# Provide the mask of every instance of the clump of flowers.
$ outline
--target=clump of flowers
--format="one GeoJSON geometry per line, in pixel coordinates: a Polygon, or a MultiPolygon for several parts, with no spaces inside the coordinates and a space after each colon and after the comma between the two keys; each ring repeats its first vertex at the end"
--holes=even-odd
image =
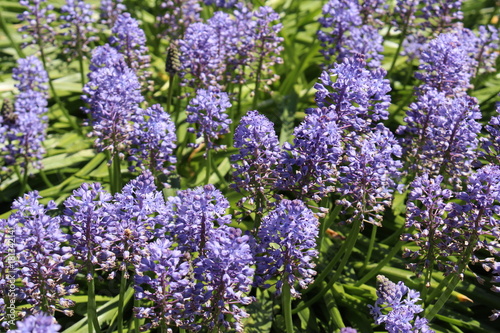
{"type": "Polygon", "coordinates": [[[23,42],[22,46],[25,47],[32,44],[36,44],[40,47],[40,51],[43,52],[43,47],[55,44],[55,31],[51,24],[56,20],[56,15],[52,12],[54,8],[52,4],[47,4],[46,0],[20,0],[20,4],[26,7],[26,10],[18,16],[19,20],[27,22],[18,31],[23,33],[23,39],[28,39],[29,36],[33,39],[23,42]]]}
{"type": "Polygon", "coordinates": [[[378,274],[377,278],[378,282],[377,294],[378,298],[374,306],[369,305],[371,315],[374,317],[376,324],[380,324],[384,323],[386,329],[389,333],[410,332],[434,332],[429,329],[427,320],[417,315],[423,311],[422,307],[416,303],[420,300],[420,293],[405,286],[403,282],[394,283],[384,276],[378,274]]]}
{"type": "Polygon", "coordinates": [[[123,4],[123,0],[100,0],[100,6],[99,11],[100,15],[101,23],[105,25],[111,29],[115,25],[116,21],[121,14],[126,10],[126,6],[123,4]]]}
{"type": "Polygon", "coordinates": [[[42,313],[28,316],[25,319],[16,323],[16,330],[11,330],[8,332],[15,333],[30,333],[34,332],[41,333],[56,333],[60,332],[61,326],[57,323],[53,317],[42,313]]]}
{"type": "Polygon", "coordinates": [[[202,137],[207,150],[212,149],[226,149],[224,145],[218,146],[215,142],[220,136],[229,133],[229,126],[232,121],[229,119],[228,115],[225,111],[232,106],[226,93],[211,89],[207,90],[199,89],[194,97],[190,102],[187,108],[187,123],[196,124],[197,128],[192,127],[188,129],[191,132],[196,132],[197,138],[202,137]]]}
{"type": "Polygon", "coordinates": [[[276,293],[280,294],[285,283],[290,287],[292,297],[299,297],[301,293],[294,288],[297,281],[303,290],[312,282],[315,274],[313,260],[319,254],[315,248],[319,230],[319,223],[317,218],[309,208],[300,200],[290,200],[284,199],[277,204],[276,208],[263,218],[257,234],[259,241],[256,260],[257,265],[256,276],[256,284],[263,285],[272,278],[277,278],[276,287],[276,293]]]}

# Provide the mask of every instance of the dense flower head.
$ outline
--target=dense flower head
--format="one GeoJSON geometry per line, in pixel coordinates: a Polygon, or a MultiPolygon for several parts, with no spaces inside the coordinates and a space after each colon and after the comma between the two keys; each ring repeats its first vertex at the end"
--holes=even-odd
{"type": "Polygon", "coordinates": [[[390,205],[394,189],[400,187],[395,183],[400,177],[400,170],[402,163],[395,159],[401,157],[401,148],[390,130],[380,123],[376,130],[355,141],[345,149],[345,155],[342,164],[339,168],[340,172],[339,181],[341,185],[339,189],[343,196],[341,203],[346,206],[354,208],[353,218],[360,218],[364,221],[380,226],[384,209],[390,205]]]}
{"type": "MultiPolygon", "coordinates": [[[[131,122],[141,111],[138,104],[144,100],[141,94],[140,89],[140,84],[134,71],[126,66],[122,59],[111,67],[101,67],[89,74],[89,82],[85,85],[83,91],[87,94],[82,96],[82,99],[89,104],[89,108],[84,108],[84,111],[90,115],[92,127],[92,135],[96,137],[95,143],[99,151],[107,150],[111,151],[112,155],[118,154],[121,155],[129,149],[133,127],[131,122]]],[[[91,63],[97,63],[96,59],[101,55],[96,52],[91,63]]]]}
{"type": "MultiPolygon", "coordinates": [[[[101,266],[105,269],[113,268],[116,264],[116,259],[114,253],[109,250],[111,246],[111,242],[107,240],[107,228],[109,224],[109,215],[107,212],[111,203],[112,197],[99,183],[95,183],[89,184],[85,183],[72,192],[74,193],[64,201],[63,224],[69,227],[71,232],[70,243],[74,250],[74,256],[83,265],[87,265],[90,263],[101,266]]],[[[90,274],[86,277],[90,279],[93,278],[90,274]]]]}
{"type": "Polygon", "coordinates": [[[176,161],[176,157],[174,151],[176,147],[175,143],[177,139],[175,125],[168,115],[159,104],[155,104],[144,111],[134,120],[134,134],[132,137],[132,143],[134,146],[130,151],[132,160],[136,161],[136,166],[143,168],[160,171],[165,174],[169,174],[175,167],[176,161]]]}
{"type": "Polygon", "coordinates": [[[229,202],[217,188],[210,184],[202,187],[178,191],[177,196],[167,198],[167,210],[171,212],[164,219],[164,223],[172,238],[176,240],[179,245],[179,250],[192,252],[199,251],[204,251],[208,238],[208,236],[214,227],[229,224],[231,220],[231,215],[226,215],[226,211],[229,207],[229,202]]]}
{"type": "Polygon", "coordinates": [[[135,263],[139,260],[140,254],[140,249],[153,239],[155,226],[160,223],[158,220],[160,215],[164,212],[165,204],[162,193],[156,189],[153,174],[149,171],[145,171],[140,175],[131,181],[123,187],[122,191],[115,194],[112,201],[112,204],[106,207],[104,214],[109,215],[109,219],[106,226],[106,240],[112,243],[111,249],[117,257],[122,258],[121,269],[126,271],[126,263],[135,263]]]}
{"type": "Polygon", "coordinates": [[[134,70],[138,77],[143,80],[150,76],[149,72],[144,70],[150,67],[150,58],[146,44],[146,36],[143,30],[139,26],[139,22],[128,13],[124,13],[119,15],[112,29],[113,34],[110,38],[110,44],[123,54],[127,66],[134,70]]]}
{"type": "Polygon", "coordinates": [[[60,332],[61,327],[52,316],[47,315],[43,313],[38,313],[40,314],[31,315],[16,323],[16,329],[8,331],[11,333],[34,333],[32,332],[41,333],[56,333],[60,332]]]}
{"type": "Polygon", "coordinates": [[[93,11],[90,4],[87,3],[83,0],[66,0],[66,4],[61,7],[61,15],[60,19],[66,22],[59,27],[63,30],[64,42],[63,42],[66,48],[62,49],[64,53],[69,54],[69,60],[79,56],[85,56],[89,51],[89,43],[96,41],[99,37],[95,36],[97,30],[94,26],[95,20],[93,17],[93,11]],[[69,29],[66,31],[63,29],[69,29]]]}
{"type": "MultiPolygon", "coordinates": [[[[423,267],[428,267],[437,255],[445,258],[456,253],[457,249],[447,246],[453,241],[451,238],[450,226],[446,223],[444,216],[451,208],[448,202],[454,196],[454,192],[448,189],[443,188],[443,176],[430,177],[427,173],[415,179],[411,185],[411,191],[408,198],[406,218],[406,228],[414,227],[415,232],[411,234],[403,234],[402,239],[406,241],[413,241],[419,246],[419,250],[413,251],[406,249],[404,256],[416,259],[423,256],[423,262],[409,264],[408,267],[412,270],[420,273],[423,267]]],[[[438,263],[440,268],[444,267],[442,264],[438,263]]]]}
{"type": "Polygon", "coordinates": [[[192,267],[189,253],[185,253],[175,249],[172,242],[161,237],[145,246],[142,254],[140,263],[136,264],[134,279],[135,298],[151,301],[147,307],[143,302],[143,306],[134,308],[135,315],[139,318],[150,318],[151,322],[143,326],[144,329],[154,328],[164,324],[170,325],[174,323],[182,327],[190,327],[194,313],[185,309],[189,303],[199,303],[197,298],[192,299],[195,288],[192,276],[192,267]]]}
{"type": "Polygon", "coordinates": [[[200,294],[208,298],[204,303],[200,314],[209,329],[217,328],[222,331],[226,331],[232,328],[239,332],[243,332],[242,319],[249,316],[244,309],[238,305],[248,305],[255,299],[244,295],[250,291],[253,280],[254,269],[251,267],[254,263],[253,253],[250,247],[248,235],[242,235],[241,229],[224,226],[213,229],[207,242],[204,254],[195,261],[194,277],[204,284],[200,294]],[[227,321],[228,315],[234,320],[227,321]]]}
{"type": "MultiPolygon", "coordinates": [[[[215,143],[219,136],[229,133],[229,126],[232,122],[228,115],[225,111],[232,106],[227,93],[212,89],[208,90],[198,89],[195,97],[190,102],[186,110],[187,112],[187,122],[193,124],[197,124],[196,134],[198,138],[202,136],[207,149],[224,149],[226,146],[217,146],[215,143]]],[[[189,128],[189,131],[194,132],[196,128],[189,128]]]]}
{"type": "Polygon", "coordinates": [[[91,72],[95,72],[99,69],[105,67],[112,67],[117,66],[124,61],[124,56],[115,49],[108,44],[104,44],[93,49],[89,69],[91,72]]]}
{"type": "Polygon", "coordinates": [[[34,313],[45,311],[52,315],[56,309],[62,309],[66,314],[71,315],[72,311],[66,309],[75,303],[64,297],[77,291],[76,287],[66,283],[76,274],[76,270],[68,260],[72,256],[71,249],[62,245],[67,241],[67,235],[63,233],[60,227],[61,220],[59,216],[53,217],[46,212],[56,209],[56,204],[52,201],[48,203],[47,207],[39,203],[38,199],[41,198],[35,190],[26,194],[19,198],[13,203],[12,208],[18,210],[9,217],[9,221],[15,221],[16,254],[20,269],[19,274],[23,284],[18,293],[19,297],[34,306],[27,311],[34,313]]]}
{"type": "Polygon", "coordinates": [[[422,10],[422,16],[425,20],[423,23],[424,26],[437,28],[442,31],[445,28],[451,26],[454,21],[463,19],[463,14],[461,11],[462,0],[424,0],[422,10]]]}
{"type": "Polygon", "coordinates": [[[112,28],[115,24],[116,21],[121,14],[126,10],[126,6],[123,4],[123,0],[101,0],[99,9],[100,15],[101,23],[106,25],[107,27],[112,28]]]}
{"type": "Polygon", "coordinates": [[[292,297],[297,297],[301,294],[294,288],[297,281],[301,288],[305,288],[313,281],[315,264],[312,260],[319,255],[315,248],[319,225],[318,219],[308,207],[300,200],[290,200],[284,199],[277,204],[276,208],[264,217],[257,234],[260,244],[257,257],[256,284],[263,284],[271,278],[279,278],[275,290],[280,294],[284,283],[289,283],[292,297]]]}
{"type": "Polygon", "coordinates": [[[13,69],[12,74],[12,78],[19,82],[14,85],[20,92],[37,91],[43,93],[46,97],[48,88],[48,76],[43,66],[43,64],[36,56],[32,55],[25,58],[21,58],[17,60],[17,66],[13,69]]]}
{"type": "Polygon", "coordinates": [[[371,315],[374,317],[376,324],[380,324],[385,323],[386,330],[390,333],[394,333],[427,332],[434,332],[429,329],[427,320],[417,315],[423,311],[421,306],[416,304],[420,299],[420,292],[407,288],[401,280],[396,284],[392,282],[383,275],[377,276],[378,283],[377,294],[378,298],[374,306],[369,305],[371,315]]]}
{"type": "Polygon", "coordinates": [[[481,126],[477,121],[481,116],[476,99],[465,95],[453,98],[446,97],[445,93],[430,89],[424,95],[419,95],[417,101],[411,104],[404,120],[408,124],[397,129],[397,133],[405,135],[401,142],[408,161],[418,161],[414,166],[418,173],[427,172],[433,174],[444,172],[450,177],[459,180],[460,176],[468,173],[472,162],[476,159],[478,142],[477,136],[481,130],[481,126]]]}
{"type": "Polygon", "coordinates": [[[218,83],[221,79],[223,64],[223,59],[219,54],[219,42],[216,30],[212,26],[202,23],[193,23],[187,28],[183,38],[177,42],[180,51],[181,73],[180,73],[183,78],[183,83],[192,86],[200,86],[206,89],[210,87],[221,87],[218,83]]]}
{"type": "Polygon", "coordinates": [[[245,116],[241,118],[240,123],[235,131],[234,140],[234,147],[239,149],[239,153],[231,156],[231,161],[236,162],[232,165],[235,170],[233,174],[235,184],[234,187],[239,191],[243,190],[252,194],[259,193],[265,193],[272,184],[276,181],[277,175],[275,170],[281,158],[281,154],[279,141],[274,129],[274,124],[268,120],[268,118],[256,111],[249,111],[245,116]]]}
{"type": "Polygon", "coordinates": [[[333,191],[333,186],[337,172],[337,164],[342,152],[340,132],[334,120],[329,115],[309,114],[304,120],[294,131],[294,139],[293,146],[286,142],[283,146],[284,150],[281,165],[277,168],[280,175],[277,185],[279,189],[291,191],[295,192],[299,198],[311,198],[318,201],[328,193],[333,191]]]}
{"type": "Polygon", "coordinates": [[[19,4],[27,8],[23,13],[18,15],[18,19],[22,21],[26,21],[26,24],[21,27],[18,31],[23,33],[23,40],[29,37],[33,38],[31,40],[23,43],[22,46],[24,47],[31,44],[36,44],[42,47],[46,46],[48,44],[55,44],[55,30],[51,25],[56,19],[56,15],[52,12],[55,7],[51,4],[47,4],[46,0],[20,0],[19,4]]]}
{"type": "Polygon", "coordinates": [[[421,55],[421,63],[419,67],[420,72],[415,73],[415,77],[424,83],[419,89],[424,91],[428,89],[435,89],[448,95],[457,94],[463,94],[470,86],[470,80],[477,66],[477,61],[471,54],[469,38],[463,38],[463,31],[459,31],[454,33],[445,33],[441,34],[436,38],[430,41],[421,55]]]}
{"type": "Polygon", "coordinates": [[[357,1],[347,0],[331,0],[323,6],[322,14],[324,14],[319,20],[323,28],[318,31],[318,38],[322,43],[322,48],[321,52],[325,57],[327,61],[331,61],[334,56],[337,63],[341,62],[345,59],[357,53],[364,55],[367,60],[369,66],[373,68],[380,66],[380,62],[383,58],[382,52],[383,48],[382,44],[383,40],[378,31],[381,22],[373,16],[377,10],[383,12],[384,6],[377,1],[366,1],[361,4],[357,1]]]}
{"type": "Polygon", "coordinates": [[[238,0],[203,0],[206,6],[207,5],[211,5],[213,4],[218,7],[229,8],[234,7],[238,2],[238,0]]]}
{"type": "Polygon", "coordinates": [[[160,5],[162,13],[157,18],[157,26],[160,32],[158,38],[166,38],[171,42],[183,37],[186,29],[192,24],[201,21],[200,13],[202,9],[198,0],[171,0],[169,1],[162,1],[160,5]]]}

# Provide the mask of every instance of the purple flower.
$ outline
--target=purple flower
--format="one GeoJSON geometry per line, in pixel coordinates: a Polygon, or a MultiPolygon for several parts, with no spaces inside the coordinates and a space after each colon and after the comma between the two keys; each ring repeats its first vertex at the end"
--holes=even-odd
{"type": "Polygon", "coordinates": [[[144,31],[139,26],[139,22],[133,18],[129,13],[124,13],[119,16],[112,29],[113,36],[110,37],[110,44],[114,46],[119,51],[124,55],[124,59],[128,67],[134,70],[139,78],[143,80],[150,76],[149,72],[145,71],[150,65],[150,58],[146,44],[146,37],[144,31]]]}
{"type": "Polygon", "coordinates": [[[401,156],[401,148],[390,131],[380,123],[377,130],[369,133],[346,148],[345,156],[343,160],[343,166],[340,166],[340,175],[339,179],[341,186],[339,190],[342,195],[341,204],[354,209],[353,216],[350,220],[360,218],[364,221],[380,226],[384,209],[390,205],[393,192],[398,186],[395,181],[400,177],[401,162],[394,159],[401,156]]]}
{"type": "Polygon", "coordinates": [[[167,38],[169,42],[175,41],[184,35],[187,28],[194,23],[201,21],[200,14],[202,10],[198,0],[171,0],[169,1],[162,1],[160,5],[159,16],[157,16],[157,21],[156,26],[160,32],[157,38],[167,38]]]}
{"type": "Polygon", "coordinates": [[[185,310],[187,304],[197,303],[197,299],[192,297],[196,289],[192,275],[191,256],[174,248],[172,241],[161,238],[149,244],[144,248],[140,263],[136,265],[134,280],[135,297],[140,300],[144,299],[150,301],[148,306],[134,308],[135,315],[140,318],[150,318],[151,322],[143,326],[144,330],[164,325],[177,325],[184,328],[196,328],[191,326],[195,313],[185,310]]]}
{"type": "Polygon", "coordinates": [[[142,168],[146,167],[152,170],[156,170],[166,174],[175,169],[176,159],[174,152],[176,146],[175,142],[177,139],[175,125],[168,115],[159,104],[155,104],[146,110],[134,120],[134,133],[132,137],[132,142],[134,146],[130,151],[132,160],[136,161],[138,167],[142,168]]]}
{"type": "Polygon", "coordinates": [[[98,265],[104,269],[110,269],[115,267],[116,263],[115,254],[110,251],[111,243],[107,238],[108,233],[107,230],[110,220],[108,212],[112,196],[106,191],[102,187],[99,183],[88,184],[84,183],[81,187],[74,191],[72,195],[64,201],[64,214],[62,218],[64,224],[70,228],[70,243],[74,250],[75,259],[79,261],[82,265],[87,267],[87,279],[92,279],[93,277],[88,269],[91,265],[95,266],[98,265]]]}
{"type": "Polygon", "coordinates": [[[356,333],[359,332],[355,329],[350,327],[345,327],[341,329],[340,328],[340,333],[356,333]]]}
{"type": "Polygon", "coordinates": [[[490,321],[493,321],[499,318],[500,316],[500,310],[492,310],[493,314],[489,316],[490,321]]]}
{"type": "MultiPolygon", "coordinates": [[[[196,134],[198,138],[203,137],[207,149],[225,149],[225,146],[217,146],[215,143],[219,136],[229,133],[229,126],[232,121],[229,119],[228,114],[224,111],[231,106],[227,93],[216,90],[210,90],[198,89],[195,97],[190,102],[186,110],[187,114],[187,123],[196,124],[197,126],[196,134]]],[[[194,132],[196,128],[189,128],[189,132],[194,132]]]]}
{"type": "MultiPolygon", "coordinates": [[[[133,125],[131,121],[136,118],[141,111],[138,104],[144,100],[140,92],[140,84],[134,71],[126,66],[123,60],[117,62],[113,67],[99,67],[96,71],[89,73],[89,82],[85,85],[83,91],[87,94],[82,96],[82,99],[90,105],[83,110],[90,115],[93,128],[91,135],[97,137],[95,143],[99,151],[109,150],[113,157],[116,153],[123,157],[123,153],[128,151],[132,139],[133,125]]],[[[98,64],[101,58],[101,54],[97,52],[92,58],[91,63],[98,64]]]]}
{"type": "Polygon", "coordinates": [[[437,33],[441,33],[444,28],[451,26],[454,20],[463,20],[463,14],[460,10],[461,8],[462,0],[423,0],[424,5],[422,9],[422,18],[426,21],[423,21],[423,25],[429,27],[436,28],[438,29],[437,33]]]}
{"type": "MultiPolygon", "coordinates": [[[[483,155],[487,155],[487,158],[491,161],[500,161],[500,103],[496,106],[497,115],[491,118],[489,123],[485,127],[489,135],[486,137],[481,139],[482,147],[485,151],[483,155]]],[[[497,162],[493,162],[493,164],[498,164],[497,162]]]]}
{"type": "Polygon", "coordinates": [[[417,173],[445,174],[459,182],[460,176],[468,173],[472,162],[476,159],[478,154],[476,150],[478,143],[477,137],[482,127],[476,120],[481,118],[481,114],[478,108],[476,99],[465,95],[453,98],[445,96],[444,92],[429,89],[425,94],[418,96],[418,100],[411,104],[404,120],[408,124],[397,129],[397,133],[405,135],[401,142],[408,162],[413,164],[417,173]]]}
{"type": "Polygon", "coordinates": [[[212,26],[202,23],[192,23],[187,29],[183,38],[177,42],[180,52],[181,71],[180,73],[183,78],[183,83],[193,87],[202,87],[206,89],[210,87],[222,88],[218,83],[221,79],[222,74],[221,70],[223,59],[219,52],[219,41],[215,30],[212,26]]]}
{"type": "MultiPolygon", "coordinates": [[[[122,54],[108,44],[104,44],[106,45],[96,47],[92,52],[92,56],[89,68],[91,72],[97,72],[98,69],[108,67],[112,67],[119,66],[121,62],[124,62],[124,58],[122,54]]],[[[90,72],[89,77],[93,76],[90,72]]]]}
{"type": "Polygon", "coordinates": [[[20,92],[37,91],[43,93],[43,96],[47,97],[48,93],[48,83],[49,79],[47,73],[44,68],[42,63],[36,56],[32,55],[25,58],[21,58],[17,60],[17,67],[14,68],[12,72],[12,78],[17,81],[19,81],[15,86],[20,92]]]}
{"type": "Polygon", "coordinates": [[[377,278],[378,282],[377,294],[378,298],[374,306],[369,305],[371,315],[374,317],[376,324],[380,324],[385,323],[386,330],[390,333],[433,332],[429,327],[426,319],[417,315],[423,311],[422,307],[416,303],[420,300],[420,292],[407,288],[401,280],[396,284],[392,282],[384,276],[378,274],[377,278]]]}
{"type": "Polygon", "coordinates": [[[256,258],[257,265],[256,276],[256,284],[263,284],[271,278],[280,278],[276,285],[277,294],[281,293],[283,283],[289,283],[292,297],[299,297],[300,293],[294,288],[297,281],[301,288],[305,288],[313,282],[313,278],[316,273],[313,268],[315,267],[314,258],[319,255],[315,248],[319,225],[318,219],[308,207],[300,200],[288,200],[284,199],[278,203],[277,207],[267,215],[263,219],[257,235],[260,242],[259,254],[256,258]]]}
{"type": "Polygon", "coordinates": [[[217,225],[219,226],[231,223],[231,216],[225,214],[229,206],[229,202],[217,188],[210,184],[192,189],[182,190],[178,192],[177,196],[168,198],[167,203],[167,211],[171,212],[164,217],[163,222],[172,239],[178,243],[178,249],[182,251],[197,252],[204,252],[211,231],[217,225]]]}
{"type": "Polygon", "coordinates": [[[419,89],[423,91],[430,89],[435,89],[448,95],[457,94],[464,94],[466,90],[470,87],[470,80],[477,66],[477,62],[471,54],[470,45],[470,40],[467,38],[463,38],[463,33],[460,31],[456,33],[447,33],[439,35],[436,39],[431,40],[425,48],[421,55],[421,63],[419,67],[420,72],[415,73],[415,77],[423,82],[423,86],[419,89]]]}
{"type": "Polygon", "coordinates": [[[294,131],[294,139],[293,146],[286,142],[283,146],[284,150],[281,165],[277,168],[280,174],[280,178],[276,185],[279,189],[293,191],[300,198],[311,199],[318,201],[328,193],[334,190],[333,185],[336,181],[337,169],[337,164],[342,152],[340,132],[336,125],[334,120],[329,115],[309,114],[304,120],[294,131]]]}
{"type": "Polygon", "coordinates": [[[20,0],[19,4],[28,8],[23,13],[18,15],[18,19],[22,21],[26,21],[26,25],[22,26],[18,31],[23,33],[23,39],[27,39],[29,37],[33,38],[29,41],[25,42],[21,45],[24,47],[31,44],[37,44],[42,48],[55,43],[55,32],[51,25],[52,22],[55,21],[56,17],[54,13],[50,13],[54,8],[52,4],[47,5],[45,0],[20,0]]]}
{"type": "Polygon", "coordinates": [[[100,9],[99,7],[101,23],[105,25],[110,28],[112,28],[120,15],[126,10],[126,6],[123,4],[123,0],[101,0],[100,3],[100,9]]]}
{"type": "Polygon", "coordinates": [[[235,6],[238,2],[238,0],[203,0],[205,4],[206,5],[210,5],[214,4],[217,7],[230,8],[235,6]]]}
{"type": "Polygon", "coordinates": [[[481,74],[485,72],[496,72],[495,64],[496,66],[496,60],[499,54],[498,50],[499,48],[498,42],[499,40],[498,30],[492,25],[488,25],[486,26],[479,26],[479,35],[476,40],[475,50],[477,50],[476,55],[476,59],[478,63],[478,68],[477,73],[481,74]]]}
{"type": "Polygon", "coordinates": [[[13,78],[20,82],[15,85],[21,92],[17,95],[14,105],[14,112],[9,115],[8,119],[2,122],[2,141],[7,143],[0,149],[7,165],[17,163],[22,166],[25,173],[30,164],[35,168],[41,169],[42,165],[40,161],[45,151],[42,144],[45,138],[47,126],[47,87],[48,77],[40,61],[34,55],[27,58],[18,60],[18,67],[13,70],[13,78]]]}
{"type": "Polygon", "coordinates": [[[215,327],[219,331],[227,331],[234,328],[238,332],[243,332],[242,319],[250,315],[239,305],[247,305],[254,301],[254,297],[244,296],[250,291],[252,284],[254,258],[249,243],[249,235],[241,235],[241,229],[224,226],[213,229],[207,242],[204,253],[194,264],[194,277],[203,283],[203,287],[199,292],[200,297],[208,298],[204,301],[199,317],[203,318],[202,322],[212,331],[215,327]]]}
{"type": "Polygon", "coordinates": [[[65,297],[77,291],[77,286],[66,284],[77,272],[70,260],[73,254],[70,248],[62,245],[67,241],[67,237],[60,228],[60,217],[51,217],[46,211],[57,209],[56,205],[52,200],[46,207],[38,202],[40,197],[35,190],[19,198],[13,203],[12,208],[18,210],[9,217],[9,224],[15,223],[15,246],[20,268],[19,275],[23,283],[18,296],[33,306],[27,311],[31,313],[46,312],[52,315],[56,309],[62,309],[66,315],[72,315],[72,311],[66,309],[75,303],[65,297]]]}
{"type": "Polygon", "coordinates": [[[15,333],[30,333],[34,332],[39,333],[55,333],[60,332],[61,327],[56,321],[54,317],[41,313],[37,314],[28,316],[22,321],[19,321],[16,323],[17,329],[8,332],[15,333]]]}
{"type": "Polygon", "coordinates": [[[235,170],[233,174],[235,184],[234,187],[237,191],[246,191],[250,194],[248,199],[253,202],[254,198],[260,193],[261,195],[267,193],[272,185],[276,182],[278,175],[276,169],[281,157],[280,145],[272,123],[264,116],[255,111],[249,111],[245,116],[241,118],[240,123],[235,131],[234,140],[234,147],[239,149],[239,153],[231,156],[231,160],[234,162],[233,167],[235,170]]]}
{"type": "Polygon", "coordinates": [[[83,0],[66,0],[66,4],[61,7],[61,15],[60,19],[67,22],[60,26],[61,29],[69,29],[61,34],[66,38],[63,43],[67,46],[63,51],[63,53],[69,54],[69,62],[76,57],[84,56],[90,51],[89,44],[99,39],[94,35],[98,32],[94,27],[95,19],[92,17],[93,11],[90,4],[87,3],[83,0]]]}
{"type": "Polygon", "coordinates": [[[340,130],[348,132],[354,132],[351,136],[368,130],[378,122],[388,118],[388,109],[390,105],[390,97],[388,93],[391,89],[388,79],[384,79],[386,72],[382,68],[371,70],[364,69],[366,64],[362,55],[356,55],[350,58],[346,58],[342,64],[335,64],[334,68],[323,72],[320,77],[320,82],[316,83],[314,87],[317,91],[315,97],[318,108],[306,110],[309,113],[326,114],[330,113],[340,130]]]}
{"type": "Polygon", "coordinates": [[[122,258],[120,269],[126,273],[127,265],[140,262],[140,250],[145,247],[147,243],[153,239],[155,226],[160,223],[161,214],[165,212],[165,203],[162,193],[156,189],[153,176],[150,171],[144,171],[141,175],[124,186],[121,192],[116,193],[113,198],[112,204],[105,207],[102,215],[109,216],[104,236],[111,244],[110,250],[114,252],[117,257],[122,258]]]}
{"type": "Polygon", "coordinates": [[[379,66],[383,56],[382,36],[379,35],[377,27],[381,25],[380,21],[374,19],[373,15],[377,9],[383,11],[383,5],[378,3],[380,1],[373,1],[374,3],[366,1],[361,6],[357,1],[347,0],[331,0],[324,5],[322,12],[323,16],[319,20],[323,29],[318,31],[318,38],[322,43],[323,48],[321,52],[329,62],[334,55],[336,58],[336,62],[339,63],[357,53],[362,54],[367,60],[370,67],[375,68],[379,66]]]}

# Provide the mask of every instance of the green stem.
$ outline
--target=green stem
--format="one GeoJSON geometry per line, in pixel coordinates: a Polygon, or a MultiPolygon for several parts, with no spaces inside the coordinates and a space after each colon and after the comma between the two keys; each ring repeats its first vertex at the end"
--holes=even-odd
{"type": "Polygon", "coordinates": [[[365,271],[369,261],[370,261],[374,246],[378,227],[375,225],[373,225],[372,230],[371,236],[370,238],[368,250],[366,255],[365,258],[362,269],[361,270],[361,274],[365,271]]]}
{"type": "Polygon", "coordinates": [[[426,304],[427,305],[433,302],[433,301],[442,291],[445,286],[449,284],[450,280],[452,279],[454,275],[450,274],[445,277],[433,291],[432,293],[425,298],[427,299],[422,298],[424,303],[424,308],[427,308],[426,304]]]}
{"type": "MultiPolygon", "coordinates": [[[[170,109],[172,104],[173,90],[174,85],[176,76],[176,74],[170,74],[169,81],[168,93],[167,97],[166,112],[170,114],[170,109]]],[[[176,121],[178,120],[178,116],[176,114],[176,121]]]]}
{"type": "Polygon", "coordinates": [[[215,164],[215,159],[212,158],[212,164],[211,164],[214,171],[219,179],[219,181],[223,183],[226,188],[229,188],[229,185],[222,175],[218,169],[218,168],[215,164]]]}
{"type": "Polygon", "coordinates": [[[100,333],[100,326],[98,321],[96,309],[95,292],[95,274],[93,265],[89,262],[87,266],[87,270],[90,276],[90,280],[88,280],[88,299],[87,306],[88,328],[88,332],[93,333],[95,332],[100,333]]]}
{"type": "Polygon", "coordinates": [[[28,160],[26,156],[23,171],[23,172],[20,189],[19,196],[21,196],[25,193],[28,181],[28,160]]]}
{"type": "Polygon", "coordinates": [[[410,17],[411,16],[411,12],[409,11],[408,13],[407,20],[406,20],[402,30],[400,40],[395,54],[389,70],[388,71],[386,76],[389,77],[392,71],[399,56],[399,54],[401,50],[404,39],[405,39],[410,17]]]}
{"type": "Polygon", "coordinates": [[[42,168],[39,172],[40,175],[45,184],[48,188],[50,188],[54,186],[50,181],[47,176],[44,170],[42,168]]]}
{"type": "Polygon", "coordinates": [[[293,327],[292,312],[291,303],[291,294],[290,287],[288,279],[288,273],[285,273],[283,277],[282,296],[281,294],[282,300],[282,309],[285,322],[286,333],[292,333],[294,332],[293,327]]]}
{"type": "MultiPolygon", "coordinates": [[[[209,146],[206,146],[206,162],[207,160],[206,167],[206,171],[205,184],[209,184],[209,181],[211,173],[212,155],[212,150],[207,147],[209,146]]],[[[207,145],[207,139],[205,136],[205,145],[207,145]]]]}
{"type": "Polygon", "coordinates": [[[318,240],[318,251],[322,250],[321,249],[324,238],[326,231],[333,222],[338,216],[342,208],[342,206],[340,205],[336,205],[334,209],[334,210],[329,212],[328,215],[327,219],[324,219],[323,222],[320,227],[321,228],[318,240]]]}
{"type": "Polygon", "coordinates": [[[126,271],[122,271],[121,273],[120,284],[120,291],[118,305],[117,329],[118,333],[123,333],[123,316],[124,300],[126,288],[127,281],[126,276],[126,271]]]}
{"type": "Polygon", "coordinates": [[[256,80],[255,84],[254,97],[252,107],[253,111],[257,109],[258,95],[259,97],[260,81],[261,72],[263,61],[263,56],[261,56],[259,60],[259,62],[256,74],[256,80]]]}
{"type": "MultiPolygon", "coordinates": [[[[111,166],[108,167],[110,177],[110,181],[111,193],[114,194],[120,191],[122,187],[121,168],[121,162],[119,156],[115,153],[112,157],[112,162],[111,166]]],[[[109,157],[110,153],[108,153],[109,157]]]]}

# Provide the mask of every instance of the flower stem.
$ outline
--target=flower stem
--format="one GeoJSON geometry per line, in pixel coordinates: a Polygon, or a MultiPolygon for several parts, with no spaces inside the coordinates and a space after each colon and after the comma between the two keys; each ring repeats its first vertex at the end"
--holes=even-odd
{"type": "Polygon", "coordinates": [[[292,312],[291,303],[291,294],[288,276],[288,273],[285,273],[283,277],[282,296],[281,294],[282,300],[282,309],[285,322],[286,333],[292,333],[294,332],[293,327],[292,312]]]}
{"type": "Polygon", "coordinates": [[[123,316],[124,300],[126,288],[127,281],[126,276],[126,271],[122,271],[121,273],[120,284],[120,291],[118,305],[117,329],[118,333],[123,333],[123,316]]]}

